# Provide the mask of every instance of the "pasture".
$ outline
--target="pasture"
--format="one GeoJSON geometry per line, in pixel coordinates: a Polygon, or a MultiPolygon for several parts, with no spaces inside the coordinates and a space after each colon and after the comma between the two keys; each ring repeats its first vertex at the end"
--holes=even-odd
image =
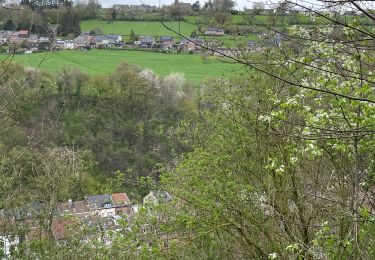
{"type": "MultiPolygon", "coordinates": [[[[113,73],[117,65],[123,62],[136,65],[142,68],[148,68],[152,70],[157,74],[161,76],[176,72],[184,73],[187,80],[195,84],[198,84],[208,77],[227,77],[233,75],[239,71],[243,71],[240,65],[222,62],[214,58],[209,58],[205,63],[200,55],[182,54],[165,54],[152,52],[121,50],[93,50],[89,51],[62,51],[28,54],[19,54],[14,56],[13,61],[27,67],[32,67],[52,73],[57,73],[64,69],[78,69],[85,73],[92,75],[107,75],[113,73]]],[[[2,55],[2,60],[6,58],[6,55],[2,55]]]]}
{"type": "MultiPolygon", "coordinates": [[[[88,32],[91,30],[99,29],[105,34],[114,34],[129,35],[132,29],[136,35],[141,35],[164,36],[177,36],[177,35],[163,26],[161,22],[143,21],[115,21],[109,24],[107,21],[95,20],[86,20],[81,22],[81,28],[82,32],[88,32]]],[[[181,21],[180,26],[180,30],[181,34],[186,35],[190,35],[196,28],[194,25],[181,21]]],[[[165,22],[165,26],[166,25],[177,32],[179,31],[179,22],[165,22]]]]}

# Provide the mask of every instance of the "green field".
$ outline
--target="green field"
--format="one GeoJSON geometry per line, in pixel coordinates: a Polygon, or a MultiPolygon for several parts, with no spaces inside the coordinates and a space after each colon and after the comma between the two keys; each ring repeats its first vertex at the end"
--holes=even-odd
{"type": "MultiPolygon", "coordinates": [[[[118,64],[125,62],[137,65],[143,68],[149,68],[159,75],[163,76],[175,72],[180,72],[184,73],[186,78],[190,81],[197,84],[207,77],[217,77],[234,75],[240,69],[240,65],[221,62],[211,57],[205,64],[200,55],[182,54],[164,54],[152,52],[119,50],[93,50],[91,51],[62,51],[45,53],[25,54],[19,54],[14,56],[13,61],[24,65],[24,66],[37,68],[40,63],[39,69],[47,71],[51,73],[57,73],[65,68],[70,69],[75,68],[92,75],[107,75],[113,72],[118,64]]],[[[3,55],[2,60],[7,56],[3,55]]]]}
{"type": "MultiPolygon", "coordinates": [[[[176,34],[171,31],[167,29],[159,22],[152,22],[144,21],[146,22],[128,21],[115,21],[109,24],[107,21],[93,20],[86,20],[81,22],[81,32],[88,32],[98,28],[105,34],[114,34],[129,35],[132,29],[136,35],[142,35],[165,36],[176,36],[176,34]]],[[[181,34],[186,35],[190,35],[197,28],[193,25],[185,22],[180,22],[180,30],[181,34]]],[[[179,30],[179,22],[164,22],[167,26],[178,32],[179,30]]]]}

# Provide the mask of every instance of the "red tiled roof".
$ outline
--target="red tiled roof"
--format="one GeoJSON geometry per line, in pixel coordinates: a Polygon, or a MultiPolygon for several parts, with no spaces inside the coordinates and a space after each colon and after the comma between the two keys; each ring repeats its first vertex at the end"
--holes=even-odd
{"type": "Polygon", "coordinates": [[[29,34],[28,30],[20,30],[19,33],[19,35],[28,35],[29,34]]]}
{"type": "Polygon", "coordinates": [[[52,222],[52,231],[54,238],[58,240],[63,239],[66,237],[67,232],[69,232],[68,227],[69,226],[73,225],[75,222],[71,219],[54,218],[52,222]]]}
{"type": "Polygon", "coordinates": [[[130,202],[128,197],[126,193],[115,193],[117,194],[112,194],[112,199],[114,203],[116,206],[120,205],[124,205],[129,203],[130,202]]]}

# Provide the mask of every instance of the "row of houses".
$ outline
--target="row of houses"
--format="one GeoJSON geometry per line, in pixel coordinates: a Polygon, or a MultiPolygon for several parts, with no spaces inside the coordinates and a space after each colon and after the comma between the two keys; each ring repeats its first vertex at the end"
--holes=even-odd
{"type": "Polygon", "coordinates": [[[203,33],[205,34],[203,35],[210,36],[224,36],[224,30],[220,28],[211,27],[206,29],[205,29],[203,33]]]}
{"type": "MultiPolygon", "coordinates": [[[[123,47],[126,45],[122,39],[122,35],[105,35],[93,36],[87,33],[84,33],[72,40],[66,40],[58,39],[53,43],[53,47],[57,49],[83,49],[100,48],[123,47]]],[[[153,37],[155,36],[139,36],[138,40],[127,44],[133,47],[147,48],[151,48],[170,49],[168,48],[182,49],[188,51],[197,49],[204,44],[205,40],[198,38],[183,38],[178,44],[176,38],[169,36],[153,37]]]]}
{"type": "Polygon", "coordinates": [[[28,30],[13,31],[7,30],[0,30],[0,43],[5,44],[3,43],[20,44],[24,42],[28,43],[32,47],[33,47],[41,43],[47,43],[51,41],[50,37],[46,36],[42,36],[35,34],[30,34],[28,30]]]}
{"type": "MultiPolygon", "coordinates": [[[[46,46],[49,42],[51,48],[58,49],[78,49],[97,48],[120,47],[124,47],[125,45],[124,41],[121,35],[116,34],[102,35],[92,35],[88,33],[83,33],[74,39],[53,39],[48,36],[43,36],[35,34],[31,34],[28,30],[12,31],[4,30],[0,30],[0,43],[20,44],[25,43],[27,48],[31,49],[40,48],[40,45],[46,46]]],[[[182,39],[180,43],[176,45],[177,39],[170,36],[164,36],[158,37],[145,35],[147,36],[139,36],[138,40],[127,44],[144,48],[159,48],[163,49],[168,48],[183,48],[187,45],[187,49],[195,49],[195,46],[192,47],[190,42],[202,43],[202,40],[196,38],[192,38],[193,40],[182,39]]],[[[223,36],[225,30],[211,27],[204,30],[204,35],[209,36],[223,36]]]]}
{"type": "MultiPolygon", "coordinates": [[[[48,232],[41,227],[41,223],[40,217],[46,216],[52,211],[53,217],[51,225],[51,229],[54,241],[62,242],[70,236],[73,228],[77,229],[78,232],[85,227],[92,227],[97,226],[100,222],[100,229],[105,233],[120,230],[121,225],[119,221],[125,219],[131,228],[131,220],[142,205],[132,204],[126,193],[116,193],[114,194],[106,194],[87,196],[82,200],[78,201],[74,201],[70,200],[66,202],[58,204],[56,208],[52,209],[42,203],[34,202],[28,205],[16,208],[4,210],[0,210],[0,259],[9,257],[12,251],[17,250],[18,245],[23,241],[30,241],[48,236],[48,232]],[[14,227],[17,226],[16,221],[30,227],[23,237],[14,234],[14,227]]],[[[171,196],[167,192],[161,191],[151,191],[148,195],[143,198],[143,206],[154,205],[161,201],[167,202],[171,200],[171,196]]],[[[43,221],[49,222],[48,218],[43,221]]],[[[45,222],[42,226],[45,226],[45,222]]]]}
{"type": "Polygon", "coordinates": [[[145,12],[151,12],[155,11],[159,9],[157,6],[151,5],[142,4],[140,5],[136,5],[118,4],[114,4],[112,8],[118,11],[128,11],[145,12]]]}
{"type": "MultiPolygon", "coordinates": [[[[64,49],[68,50],[79,49],[89,49],[96,48],[100,49],[111,48],[122,48],[126,47],[135,48],[147,48],[164,50],[167,49],[171,50],[172,49],[186,51],[190,52],[199,50],[207,47],[211,49],[215,49],[219,46],[215,40],[206,41],[203,39],[195,37],[181,39],[170,36],[163,36],[159,37],[151,36],[139,36],[137,41],[131,42],[124,42],[123,37],[117,34],[101,35],[92,35],[89,33],[83,33],[74,39],[53,39],[46,36],[41,36],[34,34],[30,34],[27,30],[15,31],[0,31],[0,42],[5,43],[24,43],[29,50],[50,48],[55,49],[64,49]]],[[[261,37],[266,45],[280,47],[282,39],[280,33],[273,36],[261,36],[261,37]]],[[[223,29],[213,28],[208,28],[204,31],[205,35],[216,36],[220,36],[224,34],[223,29]]],[[[259,41],[251,41],[247,44],[249,48],[257,47],[259,41]]]]}
{"type": "MultiPolygon", "coordinates": [[[[57,241],[64,240],[69,232],[69,227],[76,223],[89,225],[99,219],[103,225],[103,229],[112,230],[118,226],[118,220],[129,217],[137,207],[132,205],[126,193],[117,193],[115,194],[108,194],[88,196],[83,200],[77,201],[68,200],[70,201],[58,204],[56,208],[52,210],[53,217],[51,227],[53,238],[57,241]]],[[[30,241],[41,237],[41,233],[45,238],[48,234],[40,227],[40,216],[45,216],[50,209],[42,203],[35,202],[21,207],[5,210],[0,210],[0,255],[9,256],[14,247],[18,247],[19,241],[30,241]],[[21,222],[30,227],[24,237],[15,236],[13,231],[16,224],[21,222]]]]}
{"type": "Polygon", "coordinates": [[[191,3],[187,3],[176,1],[173,4],[169,5],[157,6],[153,5],[143,4],[138,5],[138,4],[134,5],[124,4],[113,4],[112,8],[118,11],[123,11],[128,12],[126,11],[139,12],[154,12],[160,10],[167,10],[173,7],[178,8],[183,14],[187,14],[191,12],[192,10],[192,5],[191,3]]]}

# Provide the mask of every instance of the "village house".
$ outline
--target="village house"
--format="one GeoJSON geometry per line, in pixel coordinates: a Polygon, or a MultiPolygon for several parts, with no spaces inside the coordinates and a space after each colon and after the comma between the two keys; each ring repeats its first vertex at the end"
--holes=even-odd
{"type": "Polygon", "coordinates": [[[27,30],[20,30],[18,33],[18,37],[21,39],[27,39],[29,36],[29,31],[27,30]]]}
{"type": "Polygon", "coordinates": [[[74,49],[89,49],[93,46],[95,45],[95,37],[87,33],[83,33],[77,37],[73,40],[74,44],[74,49]]]}
{"type": "Polygon", "coordinates": [[[140,36],[139,38],[140,42],[140,46],[143,48],[153,48],[155,46],[156,42],[156,41],[155,37],[151,36],[140,36]]]}
{"type": "Polygon", "coordinates": [[[39,7],[41,7],[56,8],[62,5],[63,3],[62,1],[58,0],[36,0],[38,1],[34,1],[33,4],[39,7]]]}
{"type": "Polygon", "coordinates": [[[172,48],[174,44],[174,38],[170,36],[161,36],[159,40],[160,46],[162,48],[172,48]]]}
{"type": "Polygon", "coordinates": [[[180,48],[184,50],[185,51],[194,51],[200,49],[205,45],[205,41],[203,39],[197,38],[183,38],[180,43],[180,48]]]}
{"type": "Polygon", "coordinates": [[[19,44],[23,42],[24,41],[26,40],[19,37],[19,33],[18,32],[14,32],[14,33],[10,35],[7,41],[8,43],[15,44],[19,44]]]}
{"type": "Polygon", "coordinates": [[[15,36],[18,38],[18,32],[6,30],[1,30],[0,33],[0,42],[3,43],[10,42],[10,38],[15,36]]]}
{"type": "Polygon", "coordinates": [[[9,236],[0,234],[0,259],[4,259],[3,257],[9,256],[14,249],[15,248],[16,248],[19,243],[19,239],[16,237],[9,236]]]}
{"type": "Polygon", "coordinates": [[[119,47],[123,46],[122,37],[123,36],[119,35],[112,34],[110,35],[101,35],[95,36],[95,44],[97,48],[101,48],[114,47],[116,46],[119,47]]]}
{"type": "Polygon", "coordinates": [[[64,49],[65,41],[61,39],[55,39],[55,40],[52,47],[54,48],[52,49],[64,49]]]}
{"type": "Polygon", "coordinates": [[[67,201],[69,202],[64,203],[60,203],[58,207],[58,214],[61,216],[71,215],[84,216],[89,215],[91,210],[87,201],[78,201],[74,202],[71,200],[67,201]]]}
{"type": "Polygon", "coordinates": [[[70,40],[68,41],[64,41],[63,49],[64,47],[64,49],[73,50],[75,46],[74,43],[74,41],[70,40]]]}
{"type": "Polygon", "coordinates": [[[16,31],[0,30],[0,42],[2,43],[19,44],[24,44],[24,48],[27,48],[31,50],[34,50],[42,48],[48,48],[46,47],[50,45],[50,38],[46,36],[42,36],[35,34],[30,34],[29,31],[25,30],[21,30],[17,32],[16,31]]]}
{"type": "Polygon", "coordinates": [[[40,36],[39,38],[39,42],[42,43],[49,43],[50,42],[50,38],[46,36],[40,36]]]}
{"type": "Polygon", "coordinates": [[[115,210],[115,215],[129,215],[131,212],[131,203],[126,193],[119,193],[115,194],[112,194],[112,200],[114,204],[115,210]]]}
{"type": "Polygon", "coordinates": [[[29,50],[30,49],[37,49],[39,46],[39,42],[38,35],[34,34],[30,34],[29,38],[27,40],[29,50]]]}
{"type": "Polygon", "coordinates": [[[94,213],[103,217],[113,216],[117,213],[116,212],[115,206],[111,196],[107,194],[103,194],[105,195],[99,195],[87,196],[85,199],[90,207],[90,211],[94,213]]]}
{"type": "MultiPolygon", "coordinates": [[[[83,226],[89,226],[99,222],[95,221],[100,219],[100,223],[105,231],[116,230],[118,227],[118,220],[133,213],[131,203],[126,193],[116,193],[109,195],[110,194],[88,196],[83,200],[75,202],[71,200],[65,203],[60,203],[53,212],[53,217],[51,225],[51,229],[53,237],[56,241],[61,241],[67,238],[71,231],[70,230],[74,225],[83,226]]],[[[22,207],[6,210],[0,210],[0,259],[10,256],[11,252],[17,249],[20,241],[30,241],[37,239],[46,238],[48,235],[45,229],[41,229],[38,215],[44,216],[46,209],[42,203],[35,202],[22,207]],[[13,234],[15,222],[24,222],[28,229],[22,238],[13,234]]]]}
{"type": "Polygon", "coordinates": [[[219,28],[211,27],[212,28],[208,28],[204,30],[204,35],[209,36],[223,36],[224,34],[224,30],[219,28]]]}
{"type": "Polygon", "coordinates": [[[235,58],[239,58],[243,56],[245,52],[246,51],[241,49],[235,48],[217,48],[215,52],[214,51],[214,56],[217,57],[235,58]]]}
{"type": "Polygon", "coordinates": [[[36,34],[30,34],[28,40],[29,43],[37,43],[39,38],[38,39],[38,35],[36,34]]]}
{"type": "Polygon", "coordinates": [[[106,35],[104,36],[106,40],[107,40],[112,43],[118,43],[122,42],[122,37],[121,35],[113,34],[109,34],[111,35],[106,35]]]}
{"type": "Polygon", "coordinates": [[[157,6],[153,6],[144,4],[140,5],[132,5],[118,4],[114,4],[113,7],[113,9],[120,11],[129,11],[146,12],[155,11],[159,8],[157,6]]]}

